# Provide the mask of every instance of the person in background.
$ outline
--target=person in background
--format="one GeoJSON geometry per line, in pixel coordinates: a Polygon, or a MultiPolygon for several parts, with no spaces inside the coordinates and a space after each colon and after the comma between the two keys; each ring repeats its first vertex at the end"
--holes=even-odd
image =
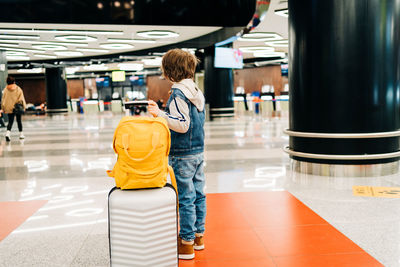
{"type": "Polygon", "coordinates": [[[179,203],[179,216],[180,230],[178,240],[178,253],[180,259],[193,259],[195,256],[194,250],[204,250],[204,242],[203,238],[205,229],[206,205],[206,196],[204,192],[205,183],[204,170],[204,142],[205,100],[203,95],[193,80],[198,59],[190,53],[179,49],[172,49],[163,56],[162,63],[162,70],[164,77],[173,83],[170,96],[166,105],[166,111],[161,111],[156,103],[150,99],[148,109],[150,114],[166,119],[168,126],[171,130],[171,146],[169,158],[169,162],[173,169],[177,180],[179,203]]]}
{"type": "Polygon", "coordinates": [[[21,113],[16,111],[15,108],[16,104],[21,104],[24,112],[26,108],[26,104],[23,92],[21,88],[15,84],[15,78],[8,76],[7,79],[7,85],[3,92],[1,103],[1,108],[4,113],[8,115],[8,120],[7,131],[5,137],[6,141],[10,141],[10,137],[11,131],[13,125],[14,119],[16,116],[19,131],[20,133],[20,139],[24,139],[23,129],[21,117],[22,115],[21,113]]]}
{"type": "MultiPolygon", "coordinates": [[[[3,119],[4,117],[2,109],[1,111],[1,106],[0,108],[0,128],[2,128],[6,127],[6,126],[3,119]]],[[[1,95],[0,97],[0,104],[1,102],[1,95]]]]}
{"type": "Polygon", "coordinates": [[[0,109],[0,128],[2,128],[6,127],[4,122],[3,119],[3,113],[0,109]]]}

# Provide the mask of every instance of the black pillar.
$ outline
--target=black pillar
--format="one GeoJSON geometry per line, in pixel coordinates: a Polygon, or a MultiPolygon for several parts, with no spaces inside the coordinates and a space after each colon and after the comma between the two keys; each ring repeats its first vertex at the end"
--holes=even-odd
{"type": "Polygon", "coordinates": [[[347,164],[363,164],[392,162],[399,159],[400,97],[400,1],[396,0],[377,1],[373,0],[354,1],[342,0],[289,0],[289,20],[290,56],[289,70],[290,92],[289,152],[293,159],[320,163],[347,164]]]}
{"type": "Polygon", "coordinates": [[[59,113],[68,112],[67,105],[67,87],[65,73],[64,68],[61,67],[57,68],[46,68],[46,85],[47,113],[59,113]]]}
{"type": "Polygon", "coordinates": [[[210,47],[205,49],[204,62],[205,75],[204,76],[204,84],[206,103],[209,104],[210,115],[210,119],[224,117],[234,117],[233,96],[233,73],[232,69],[220,68],[215,68],[214,63],[215,47],[210,47]]]}
{"type": "Polygon", "coordinates": [[[6,79],[8,74],[7,71],[7,64],[6,51],[4,51],[0,50],[0,97],[2,93],[2,91],[6,85],[6,79]]]}

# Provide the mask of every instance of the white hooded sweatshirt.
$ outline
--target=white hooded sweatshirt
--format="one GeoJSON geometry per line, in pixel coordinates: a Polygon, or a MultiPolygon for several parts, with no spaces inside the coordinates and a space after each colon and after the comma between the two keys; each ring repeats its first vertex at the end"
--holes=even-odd
{"type": "MultiPolygon", "coordinates": [[[[185,101],[178,97],[173,99],[172,99],[169,105],[169,113],[162,111],[159,112],[158,116],[165,118],[167,121],[169,128],[174,131],[180,133],[185,133],[188,131],[190,124],[190,114],[189,107],[185,101]]],[[[203,94],[199,88],[196,85],[192,79],[185,79],[181,81],[172,85],[172,88],[176,88],[182,91],[185,96],[198,110],[200,112],[204,110],[205,103],[205,99],[203,94]]]]}

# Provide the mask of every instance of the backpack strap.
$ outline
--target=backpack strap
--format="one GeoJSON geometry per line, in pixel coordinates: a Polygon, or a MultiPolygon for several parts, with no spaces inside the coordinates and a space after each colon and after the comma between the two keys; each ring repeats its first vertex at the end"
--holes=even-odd
{"type": "Polygon", "coordinates": [[[171,182],[172,185],[177,193],[178,194],[177,184],[175,175],[173,169],[169,164],[168,167],[168,172],[170,176],[171,182]]]}
{"type": "Polygon", "coordinates": [[[154,152],[158,145],[159,144],[160,134],[159,132],[154,132],[152,138],[152,149],[145,157],[141,158],[134,158],[130,155],[128,151],[129,147],[129,134],[123,134],[122,138],[122,142],[123,148],[125,152],[125,155],[130,159],[137,162],[146,160],[154,152]]]}
{"type": "Polygon", "coordinates": [[[168,171],[171,181],[171,183],[176,192],[177,200],[176,199],[177,203],[177,212],[179,212],[179,194],[178,192],[176,179],[173,169],[169,164],[168,167],[168,171]]]}

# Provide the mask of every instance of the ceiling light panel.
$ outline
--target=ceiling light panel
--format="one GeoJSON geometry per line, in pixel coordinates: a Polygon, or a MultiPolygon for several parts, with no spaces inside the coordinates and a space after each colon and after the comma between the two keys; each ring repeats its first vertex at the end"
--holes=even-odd
{"type": "Polygon", "coordinates": [[[16,44],[7,44],[9,43],[5,44],[1,44],[0,42],[0,46],[5,47],[16,47],[16,48],[20,46],[16,44]]]}
{"type": "Polygon", "coordinates": [[[110,38],[106,41],[110,42],[123,43],[144,43],[153,44],[157,42],[155,40],[145,39],[120,39],[114,38],[110,38]]]}
{"type": "Polygon", "coordinates": [[[125,33],[122,31],[107,31],[87,30],[72,30],[52,29],[28,29],[8,28],[2,28],[1,30],[0,28],[0,32],[7,32],[28,33],[41,33],[62,34],[74,34],[93,35],[122,35],[125,33]]]}
{"type": "Polygon", "coordinates": [[[279,57],[283,58],[287,55],[283,52],[278,52],[266,53],[260,52],[256,52],[252,55],[254,55],[254,57],[264,57],[264,58],[279,57]]]}
{"type": "Polygon", "coordinates": [[[22,60],[20,61],[26,60],[30,60],[30,57],[24,56],[7,56],[7,58],[6,56],[7,60],[22,60]]]}
{"type": "MultiPolygon", "coordinates": [[[[18,51],[29,52],[40,53],[44,53],[47,51],[33,49],[23,48],[15,48],[19,46],[18,45],[14,46],[16,47],[1,47],[2,50],[11,50],[18,51]]],[[[0,46],[9,46],[5,44],[4,44],[0,44],[0,46]]]]}
{"type": "Polygon", "coordinates": [[[70,57],[75,56],[83,56],[83,53],[76,51],[55,51],[54,53],[58,56],[66,56],[64,57],[72,56],[70,57]]]}
{"type": "Polygon", "coordinates": [[[28,55],[24,52],[20,51],[6,51],[6,56],[25,56],[28,55]]]}
{"type": "Polygon", "coordinates": [[[97,41],[97,38],[95,37],[83,35],[65,35],[61,36],[55,36],[55,39],[60,41],[69,42],[93,42],[97,41]]]}
{"type": "Polygon", "coordinates": [[[39,58],[44,58],[53,59],[57,58],[56,56],[52,55],[47,55],[39,54],[35,54],[32,56],[39,58]]]}
{"type": "Polygon", "coordinates": [[[140,71],[144,69],[144,68],[143,64],[135,63],[119,63],[118,66],[120,70],[129,71],[140,71]]]}
{"type": "Polygon", "coordinates": [[[52,45],[46,44],[44,45],[32,45],[33,48],[45,50],[50,50],[54,51],[63,50],[67,50],[67,47],[59,45],[52,45]]]}
{"type": "Polygon", "coordinates": [[[149,31],[145,31],[137,32],[137,35],[141,37],[148,38],[174,38],[179,37],[179,34],[175,32],[171,31],[159,30],[153,30],[149,31]]]}
{"type": "Polygon", "coordinates": [[[66,73],[67,74],[73,74],[79,70],[81,68],[79,67],[67,67],[66,69],[65,67],[66,73]]]}
{"type": "Polygon", "coordinates": [[[85,70],[95,71],[96,70],[108,70],[108,66],[107,66],[103,64],[95,64],[91,65],[85,66],[82,68],[85,70]]]}
{"type": "Polygon", "coordinates": [[[162,62],[162,58],[160,57],[152,59],[146,59],[142,60],[145,65],[152,66],[161,66],[162,62]]]}
{"type": "Polygon", "coordinates": [[[17,72],[22,73],[40,73],[44,72],[44,69],[42,68],[34,68],[30,69],[18,69],[17,72]]]}
{"type": "Polygon", "coordinates": [[[35,40],[40,39],[40,36],[34,35],[12,35],[4,34],[0,34],[0,38],[7,39],[28,39],[35,40]]]}
{"type": "Polygon", "coordinates": [[[89,45],[86,43],[76,43],[58,42],[40,41],[21,40],[7,40],[3,39],[2,41],[0,38],[0,42],[14,43],[18,43],[18,44],[22,43],[31,44],[41,44],[58,45],[76,46],[84,47],[86,47],[89,45]]]}
{"type": "Polygon", "coordinates": [[[100,52],[101,53],[105,53],[109,52],[109,50],[101,49],[84,48],[83,48],[78,48],[75,50],[83,52],[89,52],[96,53],[100,52]]]}
{"type": "Polygon", "coordinates": [[[238,41],[252,41],[250,42],[264,41],[262,42],[269,41],[282,40],[283,38],[283,37],[276,33],[260,32],[253,32],[255,33],[250,33],[246,34],[239,38],[238,37],[238,41]]]}
{"type": "Polygon", "coordinates": [[[274,48],[265,46],[250,46],[246,47],[239,47],[240,50],[245,53],[262,52],[274,52],[274,48]]]}
{"type": "Polygon", "coordinates": [[[275,10],[274,13],[277,15],[282,16],[288,18],[289,15],[288,10],[289,9],[277,9],[279,10],[275,10]]]}
{"type": "Polygon", "coordinates": [[[288,40],[281,40],[277,41],[265,42],[265,44],[273,47],[288,47],[288,40]]]}
{"type": "Polygon", "coordinates": [[[107,49],[118,50],[134,48],[135,47],[129,44],[119,43],[111,43],[109,44],[101,44],[100,47],[107,49]]]}

